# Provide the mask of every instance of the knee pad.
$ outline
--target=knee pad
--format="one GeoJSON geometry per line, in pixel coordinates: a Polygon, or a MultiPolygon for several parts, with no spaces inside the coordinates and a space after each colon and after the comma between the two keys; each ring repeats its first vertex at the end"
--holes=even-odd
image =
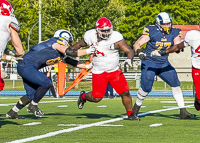
{"type": "Polygon", "coordinates": [[[148,94],[148,92],[142,91],[144,90],[140,87],[137,93],[137,98],[141,100],[144,100],[148,94]]]}
{"type": "Polygon", "coordinates": [[[25,95],[19,99],[19,103],[24,106],[25,106],[31,102],[31,98],[30,100],[27,95],[25,95]]]}

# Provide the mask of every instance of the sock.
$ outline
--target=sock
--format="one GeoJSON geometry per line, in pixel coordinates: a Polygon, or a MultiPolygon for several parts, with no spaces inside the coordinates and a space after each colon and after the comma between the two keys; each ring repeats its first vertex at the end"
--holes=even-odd
{"type": "Polygon", "coordinates": [[[83,100],[86,100],[85,97],[86,92],[85,94],[84,92],[81,96],[82,101],[83,100]]]}
{"type": "MultiPolygon", "coordinates": [[[[13,108],[15,107],[19,109],[20,111],[24,106],[25,105],[21,105],[18,101],[17,103],[13,108]]],[[[18,112],[17,110],[16,112],[18,112]]],[[[13,111],[14,111],[14,110],[13,109],[13,111]]]]}
{"type": "Polygon", "coordinates": [[[184,108],[185,104],[184,105],[184,100],[182,92],[180,86],[176,87],[171,87],[172,89],[173,96],[176,101],[179,108],[184,108]]]}
{"type": "Polygon", "coordinates": [[[185,106],[184,102],[183,95],[178,95],[174,96],[175,99],[179,108],[184,108],[185,106]]]}
{"type": "Polygon", "coordinates": [[[136,104],[139,106],[141,106],[143,102],[144,99],[138,99],[137,97],[136,102],[136,104]]]}
{"type": "Polygon", "coordinates": [[[37,103],[32,100],[31,103],[31,104],[36,105],[38,105],[38,103],[37,103]]]}
{"type": "Polygon", "coordinates": [[[15,106],[11,109],[15,112],[19,112],[20,109],[19,109],[15,106]]]}
{"type": "Polygon", "coordinates": [[[129,111],[126,111],[128,116],[132,115],[130,114],[133,113],[133,110],[129,111]]]}

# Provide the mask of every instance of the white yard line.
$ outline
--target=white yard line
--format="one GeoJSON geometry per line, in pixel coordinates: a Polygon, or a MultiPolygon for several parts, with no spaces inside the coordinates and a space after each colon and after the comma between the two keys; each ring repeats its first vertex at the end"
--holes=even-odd
{"type": "MultiPolygon", "coordinates": [[[[122,117],[109,120],[99,122],[88,124],[83,125],[76,127],[65,129],[53,132],[47,133],[43,135],[40,135],[36,136],[23,139],[13,141],[9,142],[6,143],[22,143],[30,141],[32,141],[40,139],[54,136],[60,134],[74,131],[82,129],[91,127],[96,126],[101,126],[101,125],[113,122],[119,121],[125,119],[123,118],[127,118],[127,116],[123,117],[122,117]]],[[[174,108],[163,109],[151,111],[143,113],[138,114],[138,116],[143,116],[149,114],[161,112],[166,111],[172,110],[179,109],[179,107],[172,107],[174,108]]],[[[186,107],[190,107],[194,105],[187,105],[189,106],[184,106],[186,107]]]]}

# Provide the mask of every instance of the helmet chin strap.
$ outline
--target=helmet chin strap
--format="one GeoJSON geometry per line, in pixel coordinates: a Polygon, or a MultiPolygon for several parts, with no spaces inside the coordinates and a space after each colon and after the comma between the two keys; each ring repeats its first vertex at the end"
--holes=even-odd
{"type": "Polygon", "coordinates": [[[169,34],[171,29],[168,27],[164,28],[163,29],[160,25],[156,24],[160,31],[165,34],[169,34]]]}
{"type": "Polygon", "coordinates": [[[164,30],[166,33],[167,34],[169,34],[170,30],[170,28],[169,27],[165,27],[164,30]]]}

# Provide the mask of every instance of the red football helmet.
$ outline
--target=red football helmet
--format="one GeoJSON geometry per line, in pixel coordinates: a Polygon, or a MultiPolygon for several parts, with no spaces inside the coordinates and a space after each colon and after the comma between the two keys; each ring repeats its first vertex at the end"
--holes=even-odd
{"type": "Polygon", "coordinates": [[[0,0],[0,15],[9,16],[15,16],[13,14],[14,10],[11,5],[7,0],[0,0]]]}
{"type": "Polygon", "coordinates": [[[111,34],[112,34],[113,28],[112,24],[109,19],[105,18],[107,17],[103,17],[99,19],[98,19],[96,23],[97,32],[99,37],[106,40],[107,39],[109,39],[111,34]]]}

